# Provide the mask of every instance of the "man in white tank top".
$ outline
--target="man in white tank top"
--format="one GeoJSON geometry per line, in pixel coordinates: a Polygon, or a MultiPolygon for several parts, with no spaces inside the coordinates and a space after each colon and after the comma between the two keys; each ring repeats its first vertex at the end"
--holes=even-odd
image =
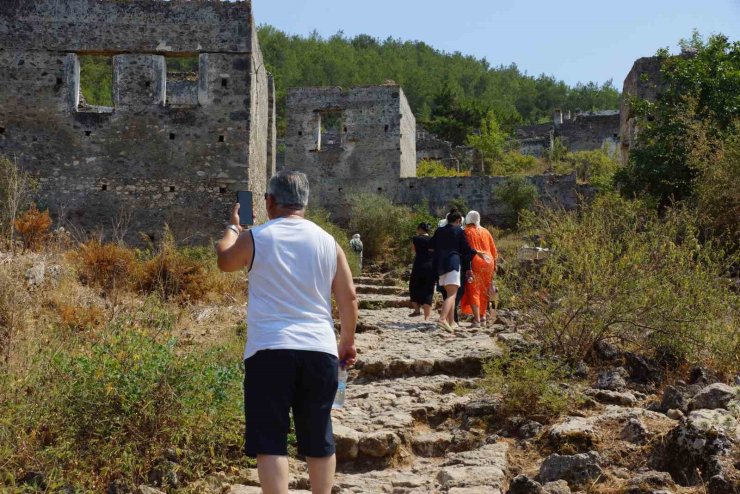
{"type": "Polygon", "coordinates": [[[249,268],[249,299],[247,321],[247,341],[245,351],[245,453],[257,459],[259,476],[263,494],[288,494],[288,480],[287,439],[292,409],[299,453],[307,458],[312,493],[331,494],[336,462],[330,411],[337,387],[338,366],[352,366],[356,358],[354,336],[358,313],[357,299],[350,269],[343,251],[329,234],[304,217],[309,193],[308,181],[304,173],[285,171],[271,177],[265,199],[269,222],[242,233],[236,204],[232,213],[231,222],[217,248],[219,269],[229,272],[249,268]],[[335,337],[331,300],[333,295],[339,311],[342,329],[338,344],[335,337]]]}

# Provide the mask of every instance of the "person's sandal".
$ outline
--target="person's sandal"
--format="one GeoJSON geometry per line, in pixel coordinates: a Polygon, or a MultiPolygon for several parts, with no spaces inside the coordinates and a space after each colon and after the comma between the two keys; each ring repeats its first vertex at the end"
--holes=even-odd
{"type": "Polygon", "coordinates": [[[408,317],[417,317],[422,315],[421,312],[413,312],[409,314],[408,313],[408,317]]]}
{"type": "Polygon", "coordinates": [[[449,332],[453,332],[453,328],[445,321],[437,321],[436,326],[440,329],[449,332]]]}
{"type": "Polygon", "coordinates": [[[479,328],[481,327],[481,323],[479,322],[473,321],[469,327],[472,328],[479,328]]]}

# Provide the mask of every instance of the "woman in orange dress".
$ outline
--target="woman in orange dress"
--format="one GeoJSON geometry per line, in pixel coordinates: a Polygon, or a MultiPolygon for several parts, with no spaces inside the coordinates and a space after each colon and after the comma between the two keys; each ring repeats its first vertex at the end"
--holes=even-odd
{"type": "Polygon", "coordinates": [[[480,213],[471,210],[466,217],[465,234],[470,247],[479,254],[473,257],[472,266],[473,275],[472,280],[466,280],[464,295],[460,304],[463,313],[472,314],[475,319],[470,327],[481,327],[481,315],[485,316],[489,301],[489,288],[492,282],[495,272],[497,252],[493,238],[488,230],[480,226],[480,213]]]}

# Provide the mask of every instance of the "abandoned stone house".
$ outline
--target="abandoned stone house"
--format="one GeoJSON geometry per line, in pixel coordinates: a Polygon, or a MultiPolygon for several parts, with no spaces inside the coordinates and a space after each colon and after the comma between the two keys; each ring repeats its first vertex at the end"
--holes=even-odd
{"type": "Polygon", "coordinates": [[[635,61],[624,81],[623,88],[623,96],[620,111],[620,120],[619,125],[621,142],[620,149],[620,156],[623,164],[627,164],[630,148],[634,146],[638,130],[635,116],[630,103],[632,97],[651,101],[655,100],[661,85],[661,61],[659,57],[642,57],[635,61]]]}
{"type": "MultiPolygon", "coordinates": [[[[275,170],[275,116],[273,80],[265,70],[249,2],[204,2],[174,1],[0,0],[0,154],[13,160],[38,178],[37,202],[89,232],[101,228],[109,229],[116,218],[130,218],[128,239],[136,242],[140,231],[156,239],[167,222],[178,238],[200,243],[223,229],[236,190],[252,190],[260,206],[267,179],[275,170]],[[89,54],[112,56],[112,108],[80,105],[80,56],[89,54]],[[191,77],[170,77],[166,69],[169,57],[198,57],[198,72],[191,77]]],[[[263,207],[255,209],[260,219],[264,219],[263,207]]]]}
{"type": "MultiPolygon", "coordinates": [[[[311,203],[332,212],[332,218],[342,223],[348,220],[352,196],[361,193],[376,193],[384,195],[396,203],[412,206],[426,205],[432,212],[442,213],[454,199],[462,199],[471,207],[479,210],[486,221],[498,224],[506,213],[505,206],[495,199],[495,189],[505,182],[507,178],[484,176],[428,178],[416,178],[417,135],[416,121],[401,87],[395,84],[364,86],[343,90],[338,87],[291,88],[287,93],[286,111],[288,118],[285,139],[285,168],[304,171],[311,179],[311,203]]],[[[576,182],[575,175],[560,176],[544,175],[529,178],[538,188],[544,203],[556,203],[568,209],[577,206],[582,189],[576,182]]]]}
{"type": "Polygon", "coordinates": [[[572,115],[570,111],[564,114],[561,110],[556,110],[553,116],[553,121],[550,123],[521,126],[516,129],[515,135],[519,143],[519,149],[521,153],[538,157],[544,156],[548,150],[552,148],[555,139],[559,139],[562,144],[571,152],[595,150],[605,147],[611,151],[615,151],[620,141],[620,110],[608,110],[592,112],[579,112],[572,115]]]}

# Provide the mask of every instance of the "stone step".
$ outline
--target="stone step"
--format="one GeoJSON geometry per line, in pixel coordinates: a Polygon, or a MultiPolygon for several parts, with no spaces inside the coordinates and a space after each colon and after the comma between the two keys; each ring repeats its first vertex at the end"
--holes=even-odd
{"type": "Polygon", "coordinates": [[[355,472],[345,470],[339,466],[335,482],[339,493],[363,493],[434,494],[446,493],[453,494],[500,494],[505,491],[506,481],[509,475],[509,468],[507,458],[508,445],[504,442],[484,446],[464,458],[452,452],[444,461],[442,465],[422,458],[415,459],[409,464],[398,466],[388,470],[355,472]]]}
{"type": "Polygon", "coordinates": [[[396,281],[392,279],[388,278],[384,278],[363,276],[353,278],[355,285],[363,285],[386,286],[396,286],[396,281]]]}
{"type": "Polygon", "coordinates": [[[378,311],[363,315],[360,321],[365,328],[374,328],[373,331],[358,333],[356,343],[359,353],[353,376],[361,381],[442,374],[463,377],[475,377],[480,376],[484,362],[501,354],[501,348],[492,337],[494,329],[490,328],[459,328],[453,335],[438,328],[434,323],[408,317],[408,312],[400,309],[378,311]]]}
{"type": "Polygon", "coordinates": [[[378,310],[392,308],[410,307],[409,299],[401,298],[397,295],[366,294],[366,295],[360,297],[359,304],[359,308],[362,310],[378,310]]]}
{"type": "Polygon", "coordinates": [[[355,285],[356,293],[361,294],[371,294],[394,295],[403,296],[408,294],[407,288],[395,286],[374,285],[355,285]]]}

